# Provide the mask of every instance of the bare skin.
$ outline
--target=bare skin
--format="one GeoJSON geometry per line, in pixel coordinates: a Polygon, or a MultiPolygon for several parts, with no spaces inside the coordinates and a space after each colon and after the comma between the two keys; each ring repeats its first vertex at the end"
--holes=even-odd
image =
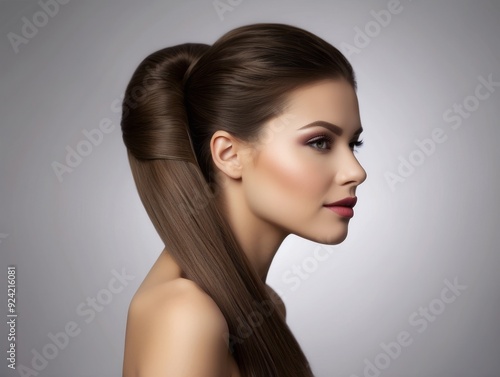
{"type": "MultiPolygon", "coordinates": [[[[357,140],[361,126],[357,98],[353,88],[346,81],[326,80],[297,90],[293,94],[290,106],[284,114],[266,125],[270,132],[256,145],[245,144],[223,130],[215,132],[211,140],[212,157],[220,173],[218,177],[224,190],[217,200],[227,216],[234,234],[255,270],[264,283],[272,261],[280,245],[290,233],[323,244],[338,244],[346,238],[349,220],[324,207],[328,203],[354,196],[356,189],[368,176],[353,154],[353,143],[357,140]],[[319,120],[336,125],[342,133],[338,135],[320,125],[306,128],[300,128],[319,120]],[[332,141],[326,139],[321,136],[326,134],[332,141]]],[[[182,270],[164,249],[134,296],[129,309],[126,332],[123,377],[239,377],[238,367],[229,351],[227,337],[228,330],[226,321],[214,301],[193,282],[181,276],[182,270]]],[[[280,311],[286,315],[285,307],[281,299],[277,304],[280,311]]]]}

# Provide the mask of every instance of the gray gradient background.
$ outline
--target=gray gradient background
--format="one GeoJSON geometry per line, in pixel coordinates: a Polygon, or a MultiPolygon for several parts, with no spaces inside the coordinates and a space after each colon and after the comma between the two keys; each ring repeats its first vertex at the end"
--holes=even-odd
{"type": "MultiPolygon", "coordinates": [[[[500,86],[454,130],[442,114],[475,93],[479,75],[500,82],[500,1],[419,1],[401,0],[402,9],[363,49],[349,57],[359,80],[358,96],[366,143],[357,154],[369,177],[357,192],[359,200],[345,243],[323,248],[332,251],[324,261],[312,258],[320,245],[292,236],[285,240],[271,268],[267,282],[283,295],[288,309],[288,321],[318,376],[367,376],[366,363],[384,360],[382,343],[394,342],[401,331],[407,331],[414,341],[393,358],[379,376],[466,377],[500,376],[499,211],[498,158],[500,86]],[[405,181],[391,190],[383,174],[397,171],[400,156],[407,158],[416,148],[415,139],[426,139],[439,127],[448,136],[405,181]],[[421,334],[409,319],[412,313],[431,304],[437,309],[445,279],[467,286],[421,334]],[[295,275],[294,265],[309,272],[301,278],[295,275]]],[[[163,247],[139,200],[129,169],[119,127],[120,116],[117,104],[134,69],[147,54],[163,47],[184,42],[212,43],[225,32],[240,25],[257,22],[282,22],[305,28],[339,47],[345,43],[354,44],[356,26],[364,30],[374,18],[370,11],[386,10],[388,1],[282,1],[245,0],[219,18],[211,1],[70,1],[15,53],[7,37],[8,32],[21,33],[22,17],[30,19],[42,9],[37,2],[5,1],[0,2],[0,113],[0,227],[1,347],[0,376],[20,376],[6,367],[6,265],[17,265],[18,291],[17,363],[31,367],[34,349],[39,352],[52,341],[47,334],[61,332],[71,320],[82,330],[37,375],[42,376],[121,376],[126,313],[130,299],[163,247]],[[72,172],[64,175],[60,183],[50,165],[55,161],[64,163],[67,145],[73,148],[85,138],[82,131],[94,129],[107,117],[115,127],[72,172]],[[98,296],[112,300],[87,323],[77,310],[87,299],[98,296]],[[132,277],[120,293],[104,296],[113,272],[123,270],[132,277]]]]}

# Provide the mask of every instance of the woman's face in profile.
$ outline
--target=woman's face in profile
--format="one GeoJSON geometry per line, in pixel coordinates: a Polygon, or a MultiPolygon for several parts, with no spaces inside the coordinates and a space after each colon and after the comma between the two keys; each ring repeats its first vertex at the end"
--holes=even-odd
{"type": "Polygon", "coordinates": [[[267,123],[262,130],[256,145],[250,149],[249,160],[243,165],[242,176],[243,189],[247,204],[256,216],[290,233],[322,244],[338,244],[346,238],[350,216],[347,209],[344,214],[328,209],[325,205],[356,195],[356,189],[367,177],[366,173],[355,157],[354,152],[361,128],[357,96],[352,86],[346,80],[325,80],[296,90],[292,93],[290,105],[283,114],[267,123]]]}

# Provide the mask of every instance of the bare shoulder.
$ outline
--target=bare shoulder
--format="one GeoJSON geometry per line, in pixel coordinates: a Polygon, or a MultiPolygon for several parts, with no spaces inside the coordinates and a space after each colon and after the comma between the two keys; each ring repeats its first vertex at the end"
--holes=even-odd
{"type": "Polygon", "coordinates": [[[219,377],[228,375],[228,328],[226,320],[216,303],[195,283],[187,279],[178,278],[137,293],[132,300],[128,311],[123,369],[123,377],[160,377],[164,376],[209,377],[219,377]]]}

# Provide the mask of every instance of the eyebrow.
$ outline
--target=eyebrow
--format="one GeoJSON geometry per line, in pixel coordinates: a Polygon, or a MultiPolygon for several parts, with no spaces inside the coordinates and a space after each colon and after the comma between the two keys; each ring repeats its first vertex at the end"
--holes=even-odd
{"type": "MultiPolygon", "coordinates": [[[[318,120],[299,128],[299,130],[317,126],[323,127],[329,130],[333,133],[339,135],[337,136],[341,136],[343,132],[342,128],[334,124],[325,121],[319,120],[318,120]]],[[[363,132],[363,129],[361,125],[356,131],[353,136],[357,136],[363,132]]]]}

